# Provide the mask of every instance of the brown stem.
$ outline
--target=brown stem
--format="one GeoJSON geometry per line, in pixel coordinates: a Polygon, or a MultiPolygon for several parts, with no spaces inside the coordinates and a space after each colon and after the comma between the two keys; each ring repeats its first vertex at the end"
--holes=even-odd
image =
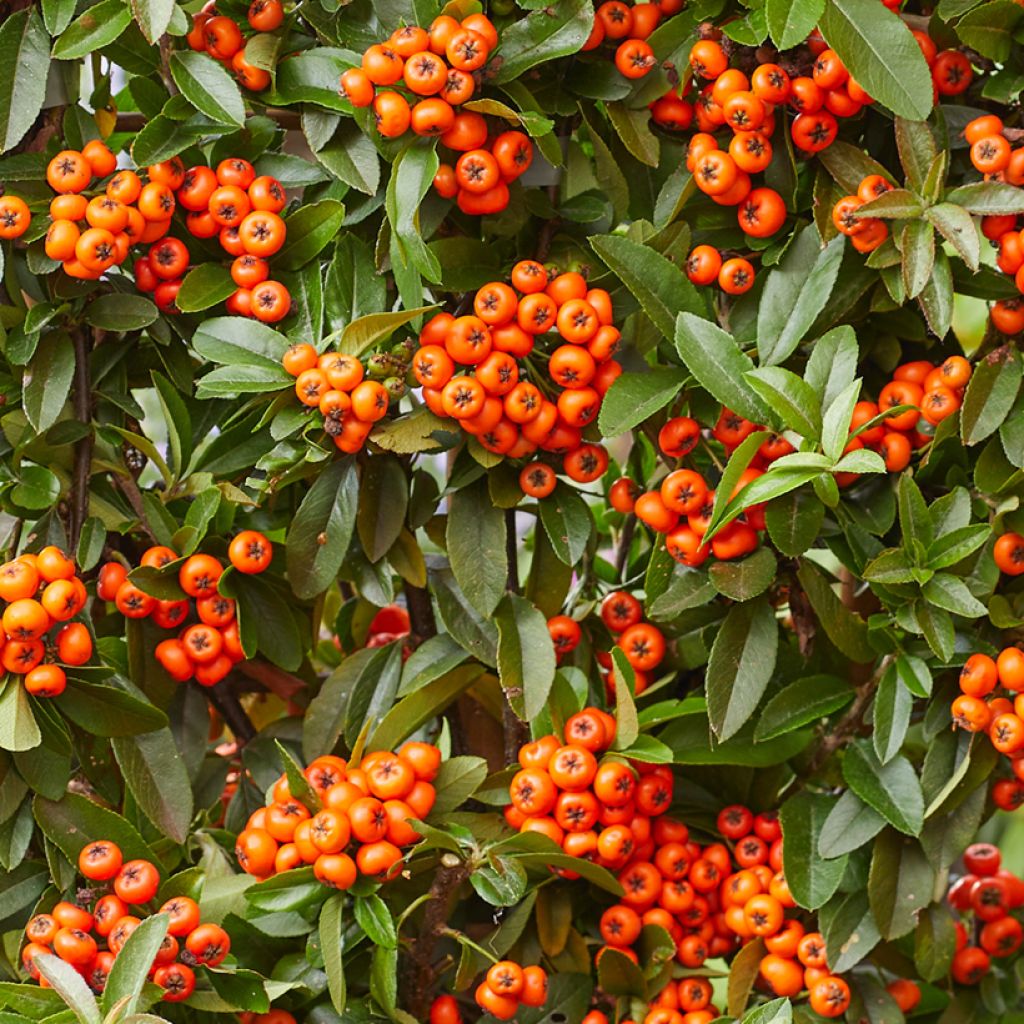
{"type": "Polygon", "coordinates": [[[177,95],[179,91],[170,71],[170,61],[173,50],[172,40],[169,35],[163,34],[158,41],[158,48],[160,63],[159,71],[161,79],[170,96],[177,95]]]}
{"type": "Polygon", "coordinates": [[[140,489],[134,476],[127,470],[123,473],[115,474],[113,478],[116,484],[128,500],[139,521],[140,527],[153,543],[157,543],[157,538],[147,519],[140,489]]]}
{"type": "Polygon", "coordinates": [[[616,550],[614,563],[615,567],[615,579],[621,579],[627,563],[636,525],[636,517],[631,514],[626,517],[616,550]]]}
{"type": "Polygon", "coordinates": [[[243,746],[256,736],[257,730],[239,701],[229,681],[225,679],[210,687],[204,688],[204,692],[210,702],[218,712],[234,736],[239,746],[243,746]]]}
{"type": "Polygon", "coordinates": [[[94,435],[91,422],[92,413],[90,355],[92,337],[82,328],[76,328],[72,335],[75,357],[74,391],[73,402],[75,418],[88,428],[87,433],[77,441],[74,448],[71,503],[69,519],[69,548],[74,552],[77,548],[82,528],[89,515],[91,467],[94,444],[94,435]]]}
{"type": "Polygon", "coordinates": [[[518,564],[518,551],[515,514],[515,509],[506,509],[504,515],[506,531],[506,542],[507,576],[506,590],[512,593],[519,593],[520,587],[518,564]]]}
{"type": "Polygon", "coordinates": [[[460,862],[456,865],[440,864],[430,888],[420,932],[411,945],[404,978],[405,1006],[418,1021],[427,1019],[436,976],[433,960],[437,942],[442,935],[448,919],[451,900],[470,873],[466,863],[460,862]]]}
{"type": "Polygon", "coordinates": [[[403,585],[403,589],[410,618],[411,631],[417,645],[437,634],[437,627],[429,592],[427,589],[415,586],[406,581],[403,585]]]}
{"type": "Polygon", "coordinates": [[[292,699],[305,688],[307,684],[304,680],[269,663],[258,659],[251,659],[239,663],[236,669],[240,674],[258,683],[282,699],[287,701],[292,699]]]}

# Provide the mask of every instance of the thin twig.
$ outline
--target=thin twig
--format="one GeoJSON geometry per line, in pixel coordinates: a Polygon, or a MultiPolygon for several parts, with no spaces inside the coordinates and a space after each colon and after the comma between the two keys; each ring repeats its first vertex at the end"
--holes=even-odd
{"type": "Polygon", "coordinates": [[[257,731],[230,684],[229,680],[225,679],[210,687],[204,688],[204,692],[210,702],[218,712],[234,736],[239,746],[243,746],[256,736],[257,731]]]}
{"type": "Polygon", "coordinates": [[[615,576],[617,580],[622,578],[628,560],[636,525],[636,516],[630,513],[625,519],[616,550],[614,563],[615,569],[615,576]]]}
{"type": "Polygon", "coordinates": [[[79,326],[72,334],[75,358],[74,389],[73,403],[75,418],[87,428],[86,434],[75,443],[73,461],[72,488],[69,519],[69,544],[71,551],[76,551],[82,528],[89,514],[91,468],[94,445],[94,433],[92,427],[92,412],[90,358],[92,336],[79,326]]]}

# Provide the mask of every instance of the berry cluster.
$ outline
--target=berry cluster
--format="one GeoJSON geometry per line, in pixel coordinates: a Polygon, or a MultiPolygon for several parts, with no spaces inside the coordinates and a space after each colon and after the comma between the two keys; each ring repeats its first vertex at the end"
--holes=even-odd
{"type": "Polygon", "coordinates": [[[860,207],[878,198],[894,188],[889,180],[878,174],[872,174],[863,178],[859,184],[856,195],[846,196],[837,201],[833,208],[832,215],[833,224],[839,232],[848,237],[856,250],[862,253],[870,253],[880,246],[889,236],[889,230],[884,220],[874,217],[857,215],[860,207]]]}
{"type": "MultiPolygon", "coordinates": [[[[202,686],[212,686],[224,679],[234,666],[246,657],[242,648],[234,601],[218,593],[218,583],[225,568],[220,560],[210,554],[193,554],[182,561],[177,576],[179,585],[185,596],[179,599],[164,600],[153,597],[127,578],[129,570],[120,562],[110,561],[100,568],[96,594],[103,601],[112,601],[121,614],[130,619],[148,618],[162,629],[178,630],[177,636],[158,642],[153,654],[168,674],[178,683],[194,679],[202,686]]],[[[247,529],[238,534],[230,543],[228,552],[230,564],[239,572],[256,575],[267,569],[272,559],[272,544],[264,535],[247,529]]],[[[143,553],[139,565],[158,569],[180,560],[180,556],[168,546],[153,546],[143,553]]]]}
{"type": "Polygon", "coordinates": [[[1001,867],[1001,854],[997,847],[988,843],[975,843],[966,850],[963,859],[966,873],[951,885],[947,897],[950,905],[961,917],[956,926],[956,950],[950,970],[954,981],[964,985],[977,985],[991,969],[993,958],[1009,958],[1019,950],[1024,939],[1024,929],[1016,917],[1011,916],[1010,911],[1024,906],[1024,882],[1010,871],[1001,867]]]}
{"type": "Polygon", "coordinates": [[[581,49],[585,51],[596,50],[607,42],[614,48],[614,63],[619,72],[628,79],[642,78],[656,66],[657,61],[651,47],[646,41],[663,17],[678,13],[684,6],[683,0],[664,0],[636,3],[631,6],[621,0],[605,0],[595,11],[592,31],[581,49]]]}
{"type": "Polygon", "coordinates": [[[152,294],[157,306],[165,313],[176,312],[175,301],[191,257],[183,240],[169,236],[173,215],[179,206],[186,211],[185,226],[192,236],[203,239],[218,238],[224,251],[235,258],[230,270],[238,289],[226,302],[229,311],[275,323],[290,311],[290,294],[281,283],[270,280],[268,259],[285,243],[286,225],[279,215],[287,200],[280,182],[269,176],[257,176],[250,162],[237,158],[224,159],[215,169],[202,165],[186,170],[179,157],[146,168],[146,182],[132,169],[115,172],[118,160],[102,142],[92,141],[80,152],[69,150],[56,154],[47,167],[47,181],[58,194],[50,204],[51,223],[44,243],[47,256],[62,263],[67,275],[95,281],[114,266],[124,264],[135,246],[149,245],[147,252],[134,261],[133,272],[137,289],[152,294]],[[95,178],[108,178],[103,192],[89,198],[83,194],[95,178]]]}
{"type": "MultiPolygon", "coordinates": [[[[970,146],[970,158],[973,165],[988,180],[1002,181],[1019,187],[1024,185],[1024,147],[1013,148],[1004,134],[1004,122],[996,114],[987,114],[970,121],[962,133],[970,146]]],[[[986,215],[981,219],[982,232],[998,249],[996,264],[1005,274],[1014,276],[1018,291],[1024,292],[1024,241],[1018,228],[1018,217],[1011,215],[986,215]]],[[[991,309],[991,319],[996,329],[1005,334],[1016,334],[1024,329],[1024,302],[1018,298],[997,301],[991,309]]]]}
{"type": "Polygon", "coordinates": [[[86,588],[77,575],[74,561],[56,546],[46,546],[36,554],[26,553],[0,566],[0,599],[3,603],[0,663],[6,672],[21,675],[26,691],[36,697],[56,697],[66,689],[66,674],[61,666],[50,659],[54,655],[64,665],[79,666],[88,663],[93,651],[92,634],[84,623],[70,621],[84,609],[87,598],[86,588]]]}
{"type": "Polygon", "coordinates": [[[617,727],[614,718],[601,708],[589,707],[568,718],[563,732],[564,744],[557,735],[548,735],[522,746],[517,757],[521,768],[512,779],[509,791],[510,803],[505,809],[506,822],[521,832],[537,832],[551,837],[569,856],[587,858],[611,870],[628,873],[632,864],[646,862],[655,849],[656,838],[652,838],[652,820],[665,814],[672,802],[674,781],[669,767],[637,763],[633,766],[615,759],[596,760],[613,744],[617,727]]]}
{"type": "MultiPolygon", "coordinates": [[[[177,204],[187,211],[184,224],[193,238],[218,240],[225,253],[233,258],[231,276],[238,289],[225,301],[229,313],[253,317],[267,323],[277,323],[289,313],[292,301],[286,286],[270,278],[269,258],[280,250],[286,238],[286,226],[280,214],[287,202],[283,186],[272,176],[257,176],[252,164],[240,157],[223,159],[215,169],[201,165],[186,170],[178,157],[159,167],[172,196],[168,217],[177,204]]],[[[140,291],[153,292],[158,306],[166,312],[174,312],[174,301],[189,263],[189,250],[179,238],[166,237],[151,247],[145,257],[134,262],[136,284],[140,291]]],[[[133,191],[139,180],[132,170],[119,172],[107,191],[123,178],[133,191]]],[[[152,167],[147,170],[152,182],[154,171],[152,167]]]]}
{"type": "MultiPolygon", "coordinates": [[[[21,961],[28,974],[42,985],[48,985],[34,961],[41,954],[54,954],[77,970],[95,992],[102,993],[116,958],[130,936],[148,914],[148,905],[157,895],[161,880],[158,868],[145,858],[124,861],[122,852],[115,842],[104,839],[88,842],[79,853],[78,868],[87,884],[78,889],[79,899],[91,903],[91,909],[61,900],[47,912],[36,914],[24,928],[28,941],[21,952],[21,961]]],[[[163,999],[172,1003],[186,999],[193,993],[196,981],[194,969],[197,965],[215,966],[224,961],[230,951],[230,937],[218,924],[202,923],[199,905],[188,896],[176,896],[166,901],[156,912],[170,917],[167,933],[153,961],[152,981],[163,990],[163,999]]]]}
{"type": "MultiPolygon", "coordinates": [[[[601,619],[615,640],[616,646],[622,649],[635,675],[635,694],[643,693],[651,683],[653,673],[665,658],[666,644],[664,636],[656,626],[643,620],[643,607],[636,597],[625,591],[613,591],[606,596],[601,606],[601,619]]],[[[558,659],[563,658],[575,649],[582,638],[582,630],[579,622],[566,615],[557,615],[548,620],[548,628],[558,659]]],[[[606,686],[609,696],[614,696],[615,688],[610,652],[598,651],[596,657],[604,672],[606,686]]]]}
{"type": "Polygon", "coordinates": [[[386,415],[391,401],[404,395],[410,348],[404,345],[396,345],[391,353],[370,356],[365,367],[359,357],[341,352],[328,352],[318,355],[315,348],[307,342],[291,345],[282,359],[285,370],[295,378],[295,392],[300,402],[311,409],[316,408],[323,418],[324,429],[339,450],[351,454],[362,448],[375,423],[386,415]]]}
{"type": "MultiPolygon", "coordinates": [[[[255,65],[246,59],[245,40],[240,26],[231,17],[217,14],[212,2],[193,16],[192,28],[187,37],[187,43],[192,50],[206,53],[234,73],[239,85],[253,92],[264,91],[271,83],[271,75],[265,68],[255,65]]],[[[273,32],[284,22],[284,11],[281,0],[253,0],[247,12],[248,25],[257,33],[273,32]]]]}
{"type": "Polygon", "coordinates": [[[285,774],[273,786],[271,803],[253,813],[235,843],[236,858],[245,871],[262,879],[310,863],[319,882],[342,891],[351,887],[359,875],[381,881],[395,877],[402,869],[403,849],[422,838],[410,821],[427,817],[436,798],[433,782],[441,765],[441,752],[431,744],[409,740],[395,753],[377,750],[364,756],[357,768],[335,755],[318,756],[303,772],[311,792],[309,801],[317,800],[320,807],[310,806],[292,794],[285,774]]]}
{"type": "MultiPolygon", "coordinates": [[[[632,512],[651,529],[666,536],[666,548],[675,560],[690,567],[700,566],[711,556],[723,561],[740,558],[757,548],[759,532],[765,529],[764,504],[749,506],[743,515],[725,526],[706,544],[703,539],[711,520],[716,493],[697,469],[678,468],[671,471],[657,488],[641,493],[630,478],[621,478],[613,487],[610,496],[615,510],[632,512]]],[[[691,454],[701,438],[701,426],[688,415],[670,418],[659,432],[659,447],[666,459],[679,460],[691,454]]],[[[782,436],[772,435],[760,448],[755,458],[736,483],[730,496],[734,497],[776,459],[794,450],[782,436]]],[[[711,434],[730,453],[747,437],[760,428],[738,414],[724,408],[711,434]]]]}
{"type": "MultiPolygon", "coordinates": [[[[850,426],[852,437],[845,451],[868,447],[880,453],[889,472],[901,472],[910,463],[912,452],[931,443],[935,426],[959,409],[964,391],[972,374],[971,365],[964,357],[953,355],[937,366],[928,360],[911,361],[896,368],[891,381],[880,390],[877,402],[861,401],[855,407],[850,426]]],[[[855,474],[839,474],[836,481],[843,487],[857,478],[855,474]]]]}
{"type": "Polygon", "coordinates": [[[750,261],[743,257],[730,257],[725,260],[717,248],[708,244],[701,244],[693,248],[688,256],[685,267],[687,276],[691,282],[699,286],[704,286],[716,283],[723,292],[730,295],[740,295],[752,288],[755,278],[755,270],[750,261]]]}
{"type": "Polygon", "coordinates": [[[951,712],[955,726],[971,732],[986,732],[995,748],[1007,756],[1014,778],[996,781],[993,788],[993,798],[996,805],[1011,811],[1024,802],[1024,689],[1024,653],[1015,645],[1001,650],[995,659],[984,653],[973,653],[964,664],[959,677],[960,695],[952,701],[951,712]]]}
{"type": "Polygon", "coordinates": [[[412,24],[398,28],[385,43],[371,45],[362,55],[360,67],[347,69],[340,78],[341,92],[355,108],[372,107],[378,133],[387,138],[398,138],[410,130],[419,136],[438,137],[442,146],[459,155],[454,161],[441,163],[434,179],[434,190],[444,198],[455,198],[462,213],[479,215],[495,213],[507,207],[509,196],[508,184],[527,170],[533,158],[533,143],[520,131],[506,131],[489,140],[488,122],[481,113],[460,108],[479,92],[485,65],[498,44],[498,32],[487,16],[478,12],[459,21],[447,14],[439,15],[427,29],[412,24]]]}
{"type": "MultiPolygon", "coordinates": [[[[512,267],[511,284],[492,282],[479,289],[473,300],[473,314],[457,316],[440,312],[424,326],[411,365],[426,405],[438,416],[454,419],[489,451],[515,459],[526,458],[538,449],[562,458],[563,471],[578,483],[597,480],[609,465],[604,447],[583,441],[583,430],[596,419],[603,396],[622,370],[613,357],[620,340],[608,292],[589,287],[583,275],[570,271],[550,278],[543,264],[525,259],[512,267]],[[552,342],[542,351],[534,350],[539,341],[552,342]],[[546,374],[535,370],[537,363],[546,363],[546,374]]],[[[525,494],[542,499],[554,490],[557,475],[551,466],[539,460],[530,463],[519,477],[525,494]]]]}
{"type": "Polygon", "coordinates": [[[503,960],[493,964],[487,972],[485,979],[475,989],[475,1001],[483,1011],[501,1020],[510,1020],[516,1015],[520,1006],[533,1007],[543,1006],[547,1000],[548,976],[541,966],[522,966],[515,961],[503,960]]]}

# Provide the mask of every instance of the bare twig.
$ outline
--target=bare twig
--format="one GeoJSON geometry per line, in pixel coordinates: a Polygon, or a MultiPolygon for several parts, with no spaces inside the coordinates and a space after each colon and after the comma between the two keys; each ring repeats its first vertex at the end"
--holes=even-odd
{"type": "Polygon", "coordinates": [[[211,687],[202,689],[208,700],[216,709],[234,736],[239,746],[243,746],[257,734],[257,730],[242,706],[228,679],[224,679],[211,687]]]}
{"type": "Polygon", "coordinates": [[[69,520],[69,546],[72,551],[76,550],[83,525],[89,515],[91,467],[94,444],[94,434],[91,421],[92,413],[90,359],[92,336],[83,328],[77,327],[72,334],[75,358],[74,390],[73,405],[76,419],[88,428],[84,436],[77,441],[74,448],[71,498],[69,520]]]}
{"type": "Polygon", "coordinates": [[[627,563],[636,525],[636,517],[630,513],[625,519],[616,549],[614,563],[616,580],[621,579],[627,563]]]}

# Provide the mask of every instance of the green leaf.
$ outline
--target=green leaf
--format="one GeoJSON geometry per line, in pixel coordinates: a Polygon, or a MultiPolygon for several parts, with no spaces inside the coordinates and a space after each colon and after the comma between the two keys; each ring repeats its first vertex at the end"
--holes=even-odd
{"type": "MultiPolygon", "coordinates": [[[[937,152],[937,148],[931,130],[925,121],[896,117],[894,126],[898,152],[910,188],[916,190],[921,189],[937,152]]],[[[919,216],[921,211],[920,205],[913,193],[907,192],[906,198],[911,199],[916,203],[916,211],[907,215],[911,216],[919,216]]]]}
{"type": "Polygon", "coordinates": [[[204,321],[197,329],[192,339],[192,346],[202,358],[218,364],[257,367],[272,371],[282,371],[281,360],[288,346],[286,338],[268,326],[253,320],[240,317],[220,317],[204,321]]]}
{"type": "Polygon", "coordinates": [[[23,405],[26,416],[37,433],[42,433],[56,422],[69,395],[75,371],[75,353],[71,339],[65,331],[52,331],[43,335],[23,378],[23,405]]]}
{"type": "Polygon", "coordinates": [[[980,264],[981,250],[977,227],[971,217],[964,208],[952,203],[941,203],[926,209],[925,215],[929,221],[956,250],[972,270],[977,270],[980,264]]]}
{"type": "Polygon", "coordinates": [[[293,271],[299,269],[319,254],[336,236],[344,220],[345,209],[342,203],[334,199],[322,199],[317,202],[301,206],[285,220],[287,232],[285,244],[274,258],[274,266],[293,271]]]}
{"type": "Polygon", "coordinates": [[[113,738],[111,742],[116,759],[129,789],[142,812],[165,834],[178,843],[183,843],[188,839],[193,807],[190,781],[184,763],[170,730],[164,729],[140,735],[113,738]]]}
{"type": "Polygon", "coordinates": [[[343,893],[339,892],[329,897],[321,909],[318,925],[318,939],[324,962],[324,970],[332,1006],[338,1014],[344,1014],[347,996],[347,987],[342,957],[343,951],[343,910],[346,897],[343,893]]]}
{"type": "Polygon", "coordinates": [[[966,445],[974,445],[992,435],[1006,419],[1014,405],[1024,371],[1024,362],[1014,347],[1004,346],[992,352],[976,365],[966,389],[960,415],[961,437],[966,445]]]}
{"type": "Polygon", "coordinates": [[[708,577],[717,592],[735,601],[747,601],[766,591],[775,578],[778,566],[775,556],[768,547],[761,547],[743,559],[731,561],[715,561],[710,564],[708,571],[708,577]]]}
{"type": "Polygon", "coordinates": [[[615,685],[615,715],[617,728],[614,747],[618,750],[628,749],[637,739],[639,731],[639,721],[633,697],[635,690],[635,673],[622,648],[616,645],[611,651],[613,674],[615,685]]]}
{"type": "Polygon", "coordinates": [[[818,398],[811,386],[791,371],[778,366],[763,366],[745,373],[745,379],[764,402],[777,412],[784,425],[809,440],[817,440],[821,433],[822,425],[818,398]]]}
{"type": "Polygon", "coordinates": [[[938,337],[944,337],[952,323],[954,303],[954,285],[950,260],[942,249],[938,249],[935,254],[935,260],[931,277],[918,297],[918,301],[932,332],[938,337]]]}
{"type": "Polygon", "coordinates": [[[666,339],[672,339],[675,332],[676,315],[680,311],[691,313],[703,313],[703,303],[695,288],[679,267],[651,248],[623,236],[611,235],[590,237],[590,245],[598,256],[632,293],[656,328],[666,339]]]}
{"type": "Polygon", "coordinates": [[[949,909],[940,903],[924,908],[919,917],[914,942],[914,965],[923,981],[937,982],[947,976],[957,945],[956,923],[949,909]]]}
{"type": "MultiPolygon", "coordinates": [[[[907,189],[895,188],[866,203],[855,211],[854,216],[860,218],[904,219],[919,218],[923,213],[923,208],[918,198],[907,189]]],[[[917,124],[920,122],[908,122],[902,119],[897,119],[898,124],[917,124]]]]}
{"type": "Polygon", "coordinates": [[[522,719],[530,723],[545,709],[555,677],[556,658],[545,616],[529,601],[512,592],[503,597],[494,617],[498,632],[497,660],[500,681],[514,709],[522,708],[522,719]]]}
{"type": "Polygon", "coordinates": [[[714,765],[741,765],[751,767],[763,767],[781,764],[805,749],[813,737],[810,730],[796,731],[766,742],[753,743],[753,724],[743,728],[732,740],[712,746],[709,737],[707,713],[701,708],[693,712],[684,714],[667,725],[658,738],[672,749],[675,764],[714,765]]]}
{"type": "Polygon", "coordinates": [[[641,163],[651,167],[658,167],[660,160],[660,140],[650,129],[650,122],[644,111],[631,108],[621,101],[605,103],[605,108],[613,127],[619,138],[629,153],[641,163]]]}
{"type": "Polygon", "coordinates": [[[765,423],[774,419],[759,397],[741,383],[754,366],[749,357],[742,352],[734,338],[715,324],[687,312],[681,312],[676,319],[675,334],[676,347],[687,367],[704,389],[725,406],[755,423],[765,423]]]}
{"type": "Polygon", "coordinates": [[[805,368],[804,378],[819,396],[822,410],[830,408],[838,397],[854,382],[859,355],[856,334],[849,325],[842,325],[831,330],[816,340],[805,368]]]}
{"type": "Polygon", "coordinates": [[[587,546],[593,527],[593,520],[589,507],[576,490],[560,482],[552,494],[540,502],[540,518],[555,555],[564,564],[572,566],[578,562],[587,546]]]}
{"type": "Polygon", "coordinates": [[[398,538],[404,524],[408,503],[408,482],[401,462],[393,456],[384,455],[370,460],[364,464],[360,481],[358,510],[356,524],[359,539],[370,562],[376,562],[386,554],[398,538]]]}
{"type": "Polygon", "coordinates": [[[482,667],[474,664],[456,667],[416,689],[394,705],[370,736],[367,749],[394,749],[403,741],[450,705],[459,695],[480,678],[483,672],[482,667]]]}
{"type": "Polygon", "coordinates": [[[677,618],[682,612],[708,604],[713,598],[715,590],[706,574],[677,564],[673,569],[672,575],[666,587],[652,602],[648,603],[646,610],[648,617],[654,621],[667,621],[677,618]]]}
{"type": "Polygon", "coordinates": [[[927,220],[909,220],[903,228],[901,249],[902,257],[902,275],[907,297],[913,298],[920,294],[931,277],[935,256],[934,228],[927,220]]]}
{"type": "Polygon", "coordinates": [[[153,302],[144,296],[112,293],[98,296],[87,305],[83,311],[83,319],[91,325],[120,333],[139,330],[154,323],[159,318],[159,311],[153,302]]]}
{"type": "Polygon", "coordinates": [[[82,848],[95,839],[107,839],[116,843],[122,850],[125,860],[140,858],[158,862],[156,855],[132,824],[118,814],[78,794],[68,792],[57,802],[38,796],[33,801],[34,815],[42,831],[72,863],[76,863],[82,848]]]}
{"type": "Polygon", "coordinates": [[[765,510],[767,532],[774,546],[784,555],[791,557],[799,556],[809,549],[817,537],[824,519],[825,507],[811,490],[801,488],[793,490],[770,501],[765,510]]]}
{"type": "Polygon", "coordinates": [[[721,741],[734,736],[755,711],[774,670],[778,646],[778,627],[773,609],[766,599],[756,599],[732,607],[715,637],[706,671],[706,684],[709,720],[712,728],[721,741]]]}
{"type": "Polygon", "coordinates": [[[593,26],[593,11],[589,0],[563,0],[555,5],[531,11],[525,17],[515,21],[502,32],[498,54],[500,61],[494,78],[497,84],[510,82],[521,77],[524,72],[540,63],[577,52],[588,37],[593,26]]]}
{"type": "Polygon", "coordinates": [[[952,659],[955,648],[955,626],[949,613],[923,600],[914,601],[912,610],[922,634],[937,657],[947,662],[952,659]]]}
{"type": "Polygon", "coordinates": [[[391,336],[396,329],[414,320],[437,307],[430,305],[407,310],[384,313],[367,314],[349,322],[345,327],[338,342],[338,350],[354,355],[359,355],[391,336]]]}
{"type": "Polygon", "coordinates": [[[886,939],[895,939],[913,930],[917,923],[918,915],[931,901],[935,879],[933,870],[918,841],[900,835],[891,829],[886,829],[875,839],[867,889],[872,913],[882,937],[886,939]]]}
{"type": "Polygon", "coordinates": [[[836,802],[821,827],[821,832],[818,838],[818,855],[825,858],[839,857],[858,849],[878,835],[886,825],[886,818],[869,807],[851,790],[847,790],[836,802]]]}
{"type": "Polygon", "coordinates": [[[324,146],[314,151],[314,156],[332,175],[351,187],[367,195],[376,195],[380,185],[380,157],[370,138],[353,122],[343,120],[332,139],[324,146]]]}
{"type": "Polygon", "coordinates": [[[449,501],[446,531],[446,546],[452,572],[468,602],[484,617],[491,616],[505,592],[508,572],[507,533],[504,511],[490,503],[485,478],[480,478],[472,484],[452,494],[449,501]]]}
{"type": "Polygon", "coordinates": [[[675,368],[665,367],[643,372],[625,372],[616,379],[603,397],[598,418],[598,427],[603,437],[614,437],[631,430],[668,404],[678,395],[687,374],[675,368]]]}
{"type": "Polygon", "coordinates": [[[986,543],[991,535],[991,527],[987,524],[974,524],[942,533],[928,546],[925,557],[925,562],[930,569],[936,570],[955,565],[986,543]]]}
{"type": "Polygon", "coordinates": [[[8,14],[0,29],[0,63],[7,71],[0,83],[0,152],[6,152],[19,143],[34,122],[42,107],[46,94],[47,71],[49,64],[49,37],[35,5],[8,14]]]}
{"type": "Polygon", "coordinates": [[[823,628],[831,641],[846,656],[859,663],[874,661],[875,653],[868,640],[867,626],[862,619],[843,605],[819,570],[806,559],[801,561],[798,577],[823,628]]]}
{"type": "MultiPolygon", "coordinates": [[[[439,165],[439,159],[433,144],[424,140],[418,144],[414,143],[402,150],[394,162],[385,197],[385,208],[392,231],[392,263],[415,271],[431,281],[441,281],[442,270],[436,255],[428,248],[421,234],[419,211],[421,202],[429,190],[439,165]]],[[[406,305],[416,304],[407,300],[406,305]]]]}
{"type": "Polygon", "coordinates": [[[171,55],[170,64],[171,75],[182,94],[196,109],[215,121],[227,124],[241,126],[245,118],[245,106],[238,85],[223,67],[207,54],[186,49],[176,51],[171,55]]]}
{"type": "Polygon", "coordinates": [[[956,32],[963,43],[993,61],[1004,62],[1010,56],[1014,42],[1015,30],[1019,25],[1022,12],[1020,6],[1008,0],[993,0],[976,7],[964,15],[956,24],[956,32]]]}
{"type": "Polygon", "coordinates": [[[32,749],[40,744],[42,737],[32,709],[30,700],[18,676],[7,674],[0,686],[0,749],[11,751],[23,751],[32,749]]]}
{"type": "Polygon", "coordinates": [[[101,0],[101,2],[89,8],[67,27],[53,45],[52,58],[62,60],[74,60],[82,58],[114,41],[128,25],[131,19],[130,11],[122,0],[101,0]]]}
{"type": "Polygon", "coordinates": [[[778,49],[787,50],[804,41],[816,25],[824,10],[826,0],[766,0],[765,9],[768,30],[773,41],[778,49]]]}
{"type": "MultiPolygon", "coordinates": [[[[759,449],[768,436],[765,432],[756,431],[747,436],[732,452],[716,489],[712,515],[705,534],[705,540],[710,540],[725,521],[725,510],[732,505],[734,511],[739,503],[740,494],[733,498],[729,497],[737,487],[743,474],[756,456],[759,449]]],[[[752,485],[748,484],[743,488],[744,492],[752,485]]]]}
{"type": "Polygon", "coordinates": [[[355,897],[353,903],[354,914],[356,922],[374,945],[396,949],[398,940],[394,922],[385,902],[377,894],[373,893],[368,895],[355,897]]]}
{"type": "Polygon", "coordinates": [[[828,963],[831,970],[840,975],[857,964],[870,953],[881,937],[870,910],[867,894],[861,890],[847,895],[839,894],[828,906],[819,912],[819,926],[825,937],[828,963]]]}
{"type": "Polygon", "coordinates": [[[131,1015],[134,1011],[154,960],[167,933],[170,917],[162,913],[146,917],[130,936],[117,955],[104,988],[102,999],[103,1007],[108,1012],[120,1004],[123,1014],[131,1015]]]}
{"type": "Polygon", "coordinates": [[[777,998],[754,1008],[743,1016],[741,1024],[791,1024],[793,1019],[792,1004],[788,998],[777,998]]]}
{"type": "Polygon", "coordinates": [[[846,870],[847,860],[845,856],[826,861],[817,854],[821,828],[829,813],[831,806],[830,798],[821,794],[814,794],[804,791],[790,798],[780,807],[780,822],[783,834],[783,869],[794,898],[799,905],[812,911],[825,904],[836,892],[846,870]]]}
{"type": "Polygon", "coordinates": [[[914,698],[904,685],[895,663],[891,663],[884,672],[878,686],[873,707],[873,721],[874,729],[872,735],[875,753],[882,764],[886,764],[899,753],[909,725],[914,698]]]}
{"type": "Polygon", "coordinates": [[[147,42],[154,44],[167,29],[170,23],[175,10],[174,0],[130,0],[132,11],[135,19],[147,42]]]}
{"type": "Polygon", "coordinates": [[[157,707],[133,693],[106,683],[94,683],[75,678],[73,674],[68,677],[68,686],[61,698],[61,711],[72,722],[96,736],[121,736],[150,732],[167,726],[167,716],[157,707]]]}
{"type": "Polygon", "coordinates": [[[758,307],[757,330],[757,345],[759,361],[762,367],[781,365],[793,353],[827,303],[837,279],[844,252],[844,239],[839,235],[823,247],[816,230],[808,228],[800,232],[786,250],[781,262],[768,275],[758,307]]]}
{"type": "Polygon", "coordinates": [[[176,304],[181,311],[187,313],[205,310],[226,300],[237,288],[227,267],[213,263],[203,263],[190,270],[184,279],[176,299],[176,304]]]}
{"type": "Polygon", "coordinates": [[[755,739],[759,742],[771,739],[822,718],[847,705],[854,698],[854,691],[848,683],[834,676],[826,675],[812,675],[791,683],[770,699],[759,715],[755,731],[755,739]]]}
{"type": "Polygon", "coordinates": [[[54,990],[58,993],[81,1024],[101,1024],[101,1018],[95,996],[80,973],[69,964],[47,952],[34,958],[35,965],[54,990]]]}
{"type": "Polygon", "coordinates": [[[948,573],[938,573],[925,583],[922,589],[922,595],[931,604],[954,614],[973,619],[987,615],[988,611],[985,605],[974,597],[963,580],[948,573]]]}
{"type": "Polygon", "coordinates": [[[322,593],[336,577],[342,565],[355,524],[359,485],[354,461],[349,457],[332,463],[320,473],[302,501],[290,525],[286,540],[286,561],[289,581],[295,594],[301,599],[310,599],[322,593]]]}
{"type": "Polygon", "coordinates": [[[871,96],[899,116],[919,121],[927,118],[932,108],[933,88],[927,64],[908,26],[895,14],[887,9],[879,10],[871,0],[835,0],[825,5],[819,24],[822,34],[855,79],[871,96]]]}
{"type": "Polygon", "coordinates": [[[843,775],[850,788],[866,803],[879,813],[897,830],[910,835],[919,835],[924,818],[924,804],[920,783],[910,762],[900,754],[883,766],[865,741],[858,740],[848,747],[843,759],[843,775]]]}
{"type": "Polygon", "coordinates": [[[973,182],[956,187],[947,193],[945,201],[962,207],[972,214],[980,215],[997,214],[1015,214],[1024,213],[1024,195],[1018,187],[997,181],[973,182]]]}

